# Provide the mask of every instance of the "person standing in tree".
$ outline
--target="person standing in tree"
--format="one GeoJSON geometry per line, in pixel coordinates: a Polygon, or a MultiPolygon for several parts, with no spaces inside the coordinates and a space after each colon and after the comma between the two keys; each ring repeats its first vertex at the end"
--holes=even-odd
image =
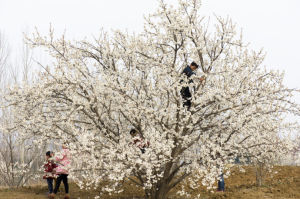
{"type": "MultiPolygon", "coordinates": [[[[183,106],[186,106],[188,110],[189,110],[191,106],[191,102],[192,94],[191,94],[189,86],[183,86],[180,92],[184,102],[183,101],[183,106]]],[[[182,74],[186,75],[188,79],[193,75],[195,74],[194,72],[198,67],[198,65],[194,62],[193,62],[183,70],[182,74]]],[[[189,84],[193,82],[192,80],[189,80],[188,83],[189,84]]],[[[184,81],[185,80],[181,80],[180,83],[183,83],[184,81]]]]}

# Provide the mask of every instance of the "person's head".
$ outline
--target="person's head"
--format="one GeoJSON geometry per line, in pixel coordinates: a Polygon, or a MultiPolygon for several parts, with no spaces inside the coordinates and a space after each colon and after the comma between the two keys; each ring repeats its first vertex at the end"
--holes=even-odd
{"type": "Polygon", "coordinates": [[[47,151],[46,154],[46,159],[48,160],[51,156],[51,152],[49,151],[47,151]]]}
{"type": "Polygon", "coordinates": [[[190,65],[190,67],[192,70],[193,71],[197,69],[198,67],[198,65],[194,62],[193,61],[190,65]]]}
{"type": "Polygon", "coordinates": [[[67,142],[63,142],[62,147],[63,149],[67,149],[67,142]]]}
{"type": "Polygon", "coordinates": [[[131,129],[130,131],[130,135],[133,137],[137,135],[137,131],[135,129],[131,129]]]}

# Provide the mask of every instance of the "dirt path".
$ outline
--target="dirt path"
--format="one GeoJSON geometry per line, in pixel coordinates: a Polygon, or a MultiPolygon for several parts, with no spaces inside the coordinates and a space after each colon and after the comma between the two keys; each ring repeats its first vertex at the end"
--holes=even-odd
{"type": "MultiPolygon", "coordinates": [[[[189,190],[193,198],[200,193],[202,199],[208,199],[300,199],[300,167],[294,167],[287,166],[283,167],[275,167],[276,174],[274,172],[272,179],[270,174],[267,175],[264,186],[260,187],[255,186],[255,173],[253,167],[245,167],[246,172],[242,173],[237,170],[234,170],[232,176],[225,180],[226,186],[226,192],[222,193],[212,193],[208,191],[203,187],[198,190],[189,190]]],[[[17,189],[0,189],[0,199],[47,199],[47,188],[45,182],[45,186],[26,187],[17,189]]],[[[131,184],[124,184],[125,192],[118,195],[103,195],[100,199],[133,199],[142,198],[142,191],[131,184]]],[[[74,184],[70,184],[71,199],[92,199],[97,193],[94,191],[87,191],[81,190],[74,184]]],[[[175,196],[176,188],[169,197],[171,199],[184,199],[175,196]]],[[[63,198],[63,194],[61,193],[55,198],[63,198]]],[[[63,187],[61,187],[61,191],[64,192],[63,187]]]]}

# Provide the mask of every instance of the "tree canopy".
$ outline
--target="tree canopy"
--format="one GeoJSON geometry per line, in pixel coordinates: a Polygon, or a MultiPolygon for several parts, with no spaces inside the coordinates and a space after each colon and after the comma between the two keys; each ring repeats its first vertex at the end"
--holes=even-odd
{"type": "MultiPolygon", "coordinates": [[[[83,186],[86,178],[90,182],[84,186],[96,186],[105,178],[111,182],[103,191],[119,191],[119,183],[126,178],[143,187],[147,198],[164,198],[169,191],[179,183],[188,178],[196,183],[201,178],[203,184],[211,187],[226,165],[233,162],[236,157],[249,157],[255,160],[273,158],[289,149],[293,144],[287,139],[279,136],[279,132],[284,132],[295,126],[283,120],[287,114],[299,115],[299,105],[292,100],[293,92],[297,91],[283,85],[283,73],[263,68],[264,53],[252,51],[244,42],[234,23],[228,18],[216,17],[216,26],[210,27],[208,19],[200,15],[200,2],[196,0],[179,0],[176,7],[169,6],[162,1],[156,12],[145,18],[144,31],[135,35],[117,31],[111,36],[103,31],[96,40],[68,41],[63,37],[56,39],[51,28],[49,36],[42,36],[37,32],[26,41],[34,47],[44,47],[54,60],[52,65],[46,66],[36,82],[14,87],[6,91],[5,104],[10,106],[15,112],[15,121],[8,128],[15,128],[26,137],[34,136],[36,144],[52,139],[66,141],[73,154],[75,165],[86,172],[77,181],[83,186]],[[144,154],[133,143],[129,132],[132,128],[136,129],[141,139],[149,142],[144,154]],[[191,77],[193,83],[188,83],[181,71],[193,61],[199,64],[199,70],[191,77]],[[189,86],[192,91],[192,104],[190,110],[184,107],[180,91],[183,86],[189,86]]],[[[199,186],[195,183],[191,186],[199,186]]]]}

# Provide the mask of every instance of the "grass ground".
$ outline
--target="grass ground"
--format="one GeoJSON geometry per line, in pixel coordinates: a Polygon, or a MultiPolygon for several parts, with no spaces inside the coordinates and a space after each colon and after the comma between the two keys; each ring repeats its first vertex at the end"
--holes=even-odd
{"type": "MultiPolygon", "coordinates": [[[[276,175],[275,173],[271,179],[271,175],[267,175],[264,185],[260,187],[255,186],[255,172],[253,167],[245,167],[246,172],[242,173],[237,170],[234,170],[229,178],[225,179],[226,187],[226,191],[223,193],[212,193],[208,191],[203,187],[199,189],[195,190],[188,188],[189,193],[191,194],[191,198],[195,198],[196,195],[200,194],[202,199],[300,199],[300,167],[284,166],[282,167],[275,167],[276,175]]],[[[24,187],[16,189],[6,189],[4,188],[0,189],[0,199],[43,199],[47,198],[47,189],[46,185],[40,185],[24,187]]],[[[125,191],[118,195],[103,195],[100,199],[134,199],[143,198],[142,191],[131,184],[127,183],[124,185],[125,191]]],[[[71,199],[92,199],[97,193],[94,191],[89,191],[81,190],[74,184],[70,184],[71,199]]],[[[171,193],[169,197],[171,199],[183,199],[175,194],[177,187],[171,193]]],[[[63,194],[60,193],[56,198],[63,198],[63,194]]],[[[62,193],[64,191],[62,187],[61,189],[62,193]]]]}

